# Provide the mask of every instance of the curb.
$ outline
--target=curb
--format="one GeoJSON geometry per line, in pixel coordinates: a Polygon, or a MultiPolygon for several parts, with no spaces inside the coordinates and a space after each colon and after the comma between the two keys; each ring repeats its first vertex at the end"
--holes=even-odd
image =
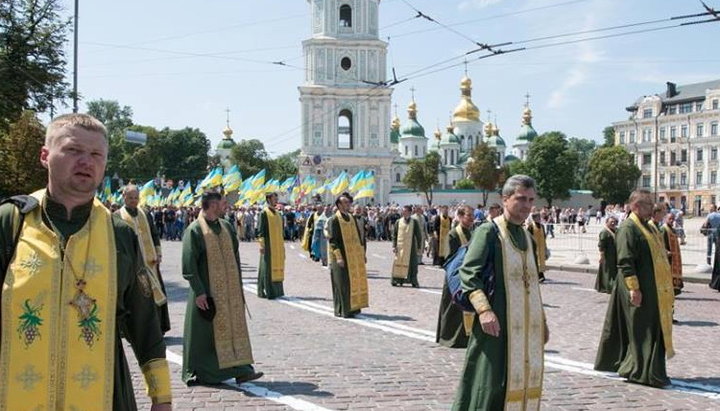
{"type": "MultiPolygon", "coordinates": [[[[546,270],[564,271],[578,273],[582,273],[596,275],[597,273],[597,268],[589,266],[588,267],[575,265],[549,264],[546,263],[546,270]]],[[[683,282],[691,283],[708,284],[710,280],[710,277],[698,277],[698,276],[683,274],[683,282]]]]}

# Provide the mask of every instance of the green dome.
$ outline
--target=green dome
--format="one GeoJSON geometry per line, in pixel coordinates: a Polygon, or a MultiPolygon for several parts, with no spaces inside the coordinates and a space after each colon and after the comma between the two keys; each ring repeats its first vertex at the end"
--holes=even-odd
{"type": "Polygon", "coordinates": [[[520,132],[516,139],[517,142],[525,141],[532,142],[538,135],[534,128],[529,124],[522,124],[520,132]]]}
{"type": "Polygon", "coordinates": [[[460,139],[454,134],[452,126],[448,126],[446,132],[442,137],[441,141],[440,142],[441,145],[450,145],[448,144],[459,145],[460,143],[460,139]]]}
{"type": "Polygon", "coordinates": [[[218,143],[217,148],[219,150],[229,150],[233,148],[236,144],[232,139],[226,138],[224,138],[218,143]]]}
{"type": "Polygon", "coordinates": [[[400,137],[425,137],[425,131],[422,125],[415,119],[409,119],[403,126],[400,130],[400,137]]]}
{"type": "Polygon", "coordinates": [[[504,162],[507,163],[520,160],[519,158],[512,154],[505,155],[504,162]]]}
{"type": "Polygon", "coordinates": [[[503,139],[503,138],[498,135],[493,135],[486,139],[486,144],[490,147],[506,147],[506,145],[503,139]]]}
{"type": "Polygon", "coordinates": [[[391,128],[390,136],[390,140],[391,144],[397,144],[399,143],[400,133],[398,130],[392,129],[391,128]]]}

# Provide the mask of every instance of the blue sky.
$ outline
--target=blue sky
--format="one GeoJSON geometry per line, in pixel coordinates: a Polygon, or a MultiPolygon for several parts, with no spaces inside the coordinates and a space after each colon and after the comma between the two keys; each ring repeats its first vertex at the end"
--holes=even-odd
{"type": "MultiPolygon", "coordinates": [[[[299,148],[301,119],[297,87],[304,81],[301,41],[310,37],[310,8],[307,0],[92,0],[80,1],[79,90],[85,100],[112,99],[133,108],[135,122],[162,128],[198,127],[215,145],[221,137],[228,106],[235,139],[259,138],[273,156],[299,148]],[[298,68],[271,65],[280,60],[298,68]]],[[[468,70],[473,82],[473,99],[485,118],[497,119],[501,134],[510,146],[519,130],[525,93],[530,93],[536,131],[560,130],[572,137],[601,139],[601,129],[628,116],[624,109],[638,97],[663,91],[667,80],[682,84],[720,78],[720,57],[717,52],[720,22],[508,54],[482,60],[469,60],[468,70]]],[[[689,0],[408,0],[413,6],[442,23],[483,44],[522,40],[701,12],[700,2],[689,0]]],[[[399,76],[476,48],[469,40],[423,19],[411,19],[416,13],[402,0],[382,0],[380,8],[381,38],[390,41],[388,64],[394,66],[399,76]]],[[[459,81],[465,69],[461,66],[409,80],[396,86],[393,96],[401,119],[405,119],[411,86],[415,88],[420,120],[429,135],[438,123],[442,130],[459,99],[459,81]]],[[[72,13],[72,0],[64,0],[67,14],[72,13]]],[[[708,4],[720,10],[720,0],[706,0],[708,4]]]]}

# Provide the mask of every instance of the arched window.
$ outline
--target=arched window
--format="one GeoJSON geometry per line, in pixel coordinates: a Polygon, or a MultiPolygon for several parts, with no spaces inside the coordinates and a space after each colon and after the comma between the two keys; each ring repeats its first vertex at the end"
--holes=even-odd
{"type": "Polygon", "coordinates": [[[406,144],[405,149],[405,156],[407,156],[409,152],[409,148],[406,144]]]}
{"type": "Polygon", "coordinates": [[[419,155],[419,150],[417,144],[414,148],[414,153],[415,157],[418,157],[419,155]]]}
{"type": "Polygon", "coordinates": [[[468,148],[471,149],[473,148],[473,138],[474,137],[470,136],[468,138],[468,148]]]}
{"type": "Polygon", "coordinates": [[[340,7],[339,12],[340,27],[352,27],[352,10],[349,5],[345,4],[340,7]]]}
{"type": "Polygon", "coordinates": [[[338,116],[338,124],[337,145],[339,149],[353,149],[352,114],[349,110],[345,109],[340,112],[338,116]]]}
{"type": "Polygon", "coordinates": [[[400,183],[401,181],[401,177],[400,173],[396,173],[395,177],[395,181],[396,183],[400,183]]]}
{"type": "Polygon", "coordinates": [[[450,150],[450,165],[453,165],[455,162],[455,158],[454,153],[455,155],[455,150],[450,150]]]}

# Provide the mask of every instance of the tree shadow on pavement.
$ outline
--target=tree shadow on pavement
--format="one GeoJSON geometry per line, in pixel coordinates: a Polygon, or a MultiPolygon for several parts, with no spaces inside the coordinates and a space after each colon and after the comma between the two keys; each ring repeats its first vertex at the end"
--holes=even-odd
{"type": "Polygon", "coordinates": [[[544,284],[561,285],[576,285],[574,286],[580,285],[580,283],[567,281],[556,281],[548,278],[544,283],[544,284]]]}
{"type": "Polygon", "coordinates": [[[718,385],[720,385],[720,378],[716,377],[699,377],[697,378],[672,378],[672,383],[679,382],[683,383],[702,384],[712,386],[711,388],[716,390],[718,385]]]}
{"type": "Polygon", "coordinates": [[[181,346],[183,343],[183,338],[181,337],[171,336],[167,336],[163,338],[166,345],[167,346],[181,346]]]}
{"type": "Polygon", "coordinates": [[[406,316],[398,315],[370,314],[366,314],[364,313],[359,316],[363,317],[377,320],[396,321],[416,321],[414,318],[406,316]]]}
{"type": "Polygon", "coordinates": [[[709,301],[720,302],[720,299],[715,298],[695,297],[686,297],[678,296],[674,299],[682,301],[709,301]]]}
{"type": "Polygon", "coordinates": [[[251,383],[254,385],[271,391],[280,392],[284,395],[294,396],[298,395],[302,395],[316,397],[334,397],[334,394],[330,392],[318,390],[318,385],[312,383],[302,382],[275,381],[271,382],[255,381],[251,383]]]}
{"type": "Polygon", "coordinates": [[[330,301],[330,299],[329,298],[319,297],[308,297],[294,296],[293,299],[301,300],[306,301],[330,301]]]}
{"type": "Polygon", "coordinates": [[[682,326],[703,327],[714,327],[718,326],[718,323],[709,321],[677,321],[679,322],[675,325],[682,326]]]}
{"type": "Polygon", "coordinates": [[[188,292],[188,283],[185,281],[181,282],[169,281],[165,278],[164,282],[167,300],[172,303],[173,302],[184,302],[187,300],[188,292]]]}

